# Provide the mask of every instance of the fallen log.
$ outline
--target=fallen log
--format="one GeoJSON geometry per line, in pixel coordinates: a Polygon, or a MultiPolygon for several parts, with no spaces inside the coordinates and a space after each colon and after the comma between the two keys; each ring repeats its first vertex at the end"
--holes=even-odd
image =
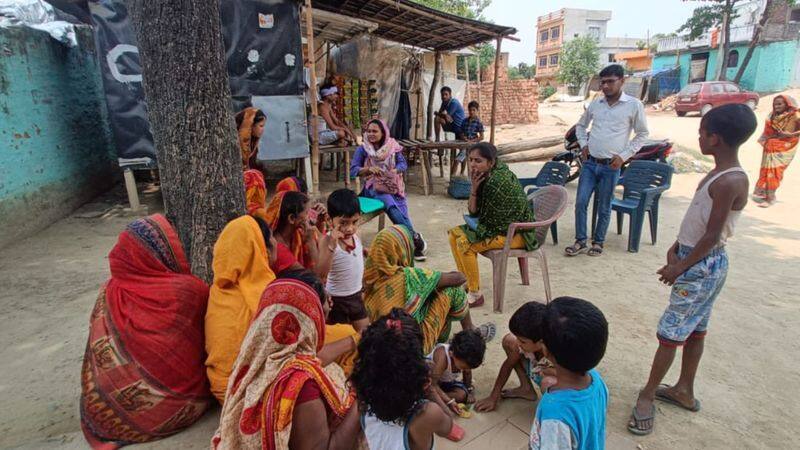
{"type": "Polygon", "coordinates": [[[530,150],[562,144],[565,138],[561,135],[526,140],[497,145],[498,155],[506,155],[530,150]]]}
{"type": "Polygon", "coordinates": [[[556,155],[564,151],[563,145],[555,145],[544,148],[523,151],[510,155],[507,154],[499,156],[500,160],[506,163],[527,162],[549,160],[556,155]]]}

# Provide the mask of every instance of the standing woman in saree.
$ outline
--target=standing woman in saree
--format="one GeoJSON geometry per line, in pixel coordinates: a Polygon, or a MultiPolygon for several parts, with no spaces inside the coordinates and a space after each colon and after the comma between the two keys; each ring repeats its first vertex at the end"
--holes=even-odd
{"type": "MultiPolygon", "coordinates": [[[[356,449],[360,427],[354,392],[348,386],[342,369],[334,363],[324,367],[319,354],[325,343],[325,314],[319,294],[306,283],[295,279],[280,279],[271,284],[264,292],[257,312],[241,346],[227,390],[227,398],[221,414],[219,428],[212,440],[212,449],[253,449],[257,448],[281,450],[330,449],[356,449]]],[[[317,280],[318,290],[323,289],[317,280]]]]}
{"type": "Polygon", "coordinates": [[[258,144],[263,133],[266,122],[266,116],[261,110],[253,107],[248,107],[236,114],[235,119],[237,125],[239,145],[244,172],[245,193],[247,213],[265,220],[266,198],[267,194],[264,175],[264,167],[257,161],[258,144]]]}
{"type": "Polygon", "coordinates": [[[384,203],[387,215],[394,224],[404,226],[412,233],[414,246],[414,258],[419,261],[424,261],[427,248],[427,244],[419,233],[415,232],[411,221],[408,209],[403,173],[407,171],[408,166],[399,143],[390,136],[388,126],[382,120],[374,119],[368,123],[362,145],[358,147],[351,162],[350,177],[362,177],[366,178],[365,186],[359,196],[377,199],[384,203]]]}
{"type": "Polygon", "coordinates": [[[800,114],[796,100],[786,95],[777,95],[773,101],[773,110],[766,122],[765,129],[758,141],[763,147],[763,154],[759,178],[757,182],[753,196],[754,200],[762,207],[770,207],[776,200],[776,192],[782,181],[785,172],[795,155],[800,137],[800,114]]]}
{"type": "MultiPolygon", "coordinates": [[[[451,250],[459,271],[466,275],[470,307],[482,306],[485,300],[480,290],[480,277],[477,259],[479,253],[489,250],[504,248],[509,224],[516,222],[533,222],[534,218],[523,190],[517,178],[507,165],[497,159],[497,151],[493,144],[483,142],[475,145],[468,150],[468,157],[472,185],[468,208],[470,215],[479,217],[475,230],[466,224],[448,230],[451,250]]],[[[511,248],[533,250],[537,247],[534,229],[516,233],[510,245],[511,248]]]]}
{"type": "MultiPolygon", "coordinates": [[[[368,257],[365,262],[364,283],[364,302],[372,322],[387,314],[394,308],[404,309],[419,323],[423,333],[423,345],[425,354],[429,354],[437,343],[446,342],[450,334],[451,322],[459,321],[463,329],[476,329],[470,317],[465,291],[462,286],[465,281],[464,275],[458,272],[443,273],[414,267],[412,233],[403,225],[394,225],[383,230],[377,234],[370,248],[368,257]]],[[[490,341],[495,335],[495,325],[490,323],[482,325],[478,328],[485,340],[490,341]]]]}
{"type": "Polygon", "coordinates": [[[192,274],[177,233],[163,215],[153,215],[133,222],[120,234],[118,242],[109,254],[110,278],[101,291],[91,316],[88,342],[84,358],[81,378],[82,392],[80,403],[81,427],[88,442],[94,449],[108,449],[130,444],[148,442],[171,435],[189,426],[201,417],[211,402],[211,398],[203,364],[204,358],[203,318],[208,300],[208,286],[192,274]]]}

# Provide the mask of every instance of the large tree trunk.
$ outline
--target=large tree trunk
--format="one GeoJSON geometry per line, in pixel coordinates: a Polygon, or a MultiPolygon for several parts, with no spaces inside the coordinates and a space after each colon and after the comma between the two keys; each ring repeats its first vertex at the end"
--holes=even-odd
{"type": "Polygon", "coordinates": [[[733,81],[737,84],[739,84],[752,57],[755,48],[760,41],[762,32],[768,21],[770,15],[773,3],[773,0],[766,0],[764,11],[759,21],[754,30],[754,32],[743,60],[741,62],[738,70],[733,81]]]}
{"type": "Polygon", "coordinates": [[[167,216],[178,232],[194,274],[208,282],[213,278],[211,263],[214,243],[228,220],[245,212],[242,166],[231,108],[230,91],[225,67],[218,0],[126,0],[138,42],[143,71],[143,80],[149,116],[157,152],[163,195],[167,216]]]}

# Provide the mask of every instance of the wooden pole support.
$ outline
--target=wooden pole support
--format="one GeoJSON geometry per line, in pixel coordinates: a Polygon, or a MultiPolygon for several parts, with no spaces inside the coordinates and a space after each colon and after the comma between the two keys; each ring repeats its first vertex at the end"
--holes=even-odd
{"type": "Polygon", "coordinates": [[[311,187],[313,194],[319,192],[319,176],[320,156],[318,138],[318,109],[316,92],[317,86],[315,63],[316,56],[315,51],[312,8],[311,4],[311,0],[305,0],[305,4],[307,49],[307,66],[310,72],[309,100],[311,107],[311,115],[310,119],[311,131],[311,160],[312,176],[313,180],[307,184],[311,187]]]}
{"type": "Polygon", "coordinates": [[[496,113],[499,76],[501,53],[501,46],[503,37],[498,37],[495,55],[495,61],[493,87],[492,99],[491,120],[490,139],[490,143],[494,144],[495,140],[496,117],[496,113]]]}

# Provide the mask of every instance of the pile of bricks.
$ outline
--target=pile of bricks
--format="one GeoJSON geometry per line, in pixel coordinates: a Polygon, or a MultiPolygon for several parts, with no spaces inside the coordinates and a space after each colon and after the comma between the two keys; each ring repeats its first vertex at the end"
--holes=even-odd
{"type": "MultiPolygon", "coordinates": [[[[497,99],[496,124],[519,124],[538,123],[538,83],[534,80],[508,80],[501,76],[499,80],[497,99]]],[[[469,83],[469,90],[468,99],[473,100],[479,100],[481,104],[481,118],[487,128],[490,122],[493,86],[493,82],[482,82],[479,95],[478,83],[469,83]]]]}

